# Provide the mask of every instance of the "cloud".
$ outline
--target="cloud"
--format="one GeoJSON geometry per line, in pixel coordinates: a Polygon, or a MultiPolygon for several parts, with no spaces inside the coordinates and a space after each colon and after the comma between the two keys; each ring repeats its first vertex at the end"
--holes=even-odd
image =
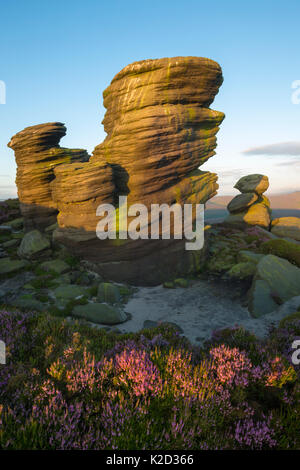
{"type": "Polygon", "coordinates": [[[282,162],[276,164],[275,166],[284,167],[296,167],[296,168],[300,166],[300,160],[291,160],[282,162]]]}
{"type": "Polygon", "coordinates": [[[296,156],[300,157],[300,141],[295,141],[293,142],[286,142],[266,145],[258,147],[251,148],[242,152],[243,154],[248,155],[257,155],[280,156],[296,156]]]}

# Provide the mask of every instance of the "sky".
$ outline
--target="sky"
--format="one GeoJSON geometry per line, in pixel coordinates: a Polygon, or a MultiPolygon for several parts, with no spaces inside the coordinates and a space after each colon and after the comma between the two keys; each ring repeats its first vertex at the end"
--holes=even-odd
{"type": "Polygon", "coordinates": [[[226,117],[218,134],[217,154],[200,168],[219,174],[219,195],[236,194],[233,186],[240,177],[252,173],[268,174],[270,181],[269,193],[279,193],[300,190],[300,48],[299,44],[300,12],[300,0],[253,0],[249,1],[231,0],[215,0],[211,2],[199,0],[153,0],[149,1],[97,0],[9,0],[0,0],[0,103],[3,99],[5,86],[5,103],[0,105],[0,199],[16,195],[14,152],[6,147],[11,136],[28,126],[45,122],[59,121],[65,123],[68,130],[61,142],[62,146],[73,148],[86,148],[89,152],[106,137],[101,123],[105,110],[102,104],[102,93],[117,72],[129,63],[143,59],[179,56],[194,56],[207,57],[219,62],[223,70],[224,82],[211,108],[224,112],[226,117]]]}

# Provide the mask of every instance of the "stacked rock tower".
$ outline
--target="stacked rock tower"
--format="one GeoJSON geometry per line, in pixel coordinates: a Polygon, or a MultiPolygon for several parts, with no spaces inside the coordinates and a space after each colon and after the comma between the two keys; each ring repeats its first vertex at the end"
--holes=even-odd
{"type": "Polygon", "coordinates": [[[61,122],[55,122],[28,127],[14,136],[7,145],[15,151],[15,157],[17,165],[17,173],[16,182],[18,189],[18,195],[21,205],[21,210],[24,217],[25,225],[26,229],[38,228],[43,229],[56,221],[57,211],[56,203],[53,200],[50,187],[50,183],[54,178],[54,170],[56,166],[66,163],[88,160],[89,157],[86,151],[81,149],[69,149],[59,147],[59,140],[66,134],[66,127],[61,122]]]}
{"type": "Polygon", "coordinates": [[[258,174],[252,174],[241,178],[235,185],[234,188],[238,189],[241,193],[232,199],[228,205],[227,208],[230,214],[225,220],[225,223],[239,226],[256,225],[269,229],[271,221],[271,212],[269,199],[262,194],[269,188],[269,181],[267,176],[258,174]]]}
{"type": "MultiPolygon", "coordinates": [[[[117,74],[103,94],[104,104],[107,110],[103,122],[107,136],[103,143],[96,147],[89,161],[82,163],[82,154],[77,162],[68,161],[52,169],[47,188],[50,203],[58,212],[58,228],[54,233],[54,239],[66,245],[80,256],[93,263],[96,269],[110,279],[126,281],[139,284],[157,284],[170,277],[192,271],[196,262],[198,268],[203,253],[185,252],[185,240],[142,240],[99,240],[96,236],[96,228],[99,218],[96,214],[97,206],[102,203],[113,203],[118,210],[119,195],[127,195],[129,205],[137,203],[143,204],[149,209],[152,204],[203,204],[217,193],[217,174],[198,170],[200,166],[215,154],[216,136],[225,114],[209,108],[223,80],[221,68],[216,62],[205,58],[193,57],[177,57],[136,62],[127,66],[117,74]]],[[[17,163],[17,148],[14,142],[19,133],[9,145],[16,150],[17,163]]],[[[23,192],[19,191],[20,200],[23,204],[23,192]]],[[[36,200],[40,197],[39,193],[35,195],[36,200]]]]}

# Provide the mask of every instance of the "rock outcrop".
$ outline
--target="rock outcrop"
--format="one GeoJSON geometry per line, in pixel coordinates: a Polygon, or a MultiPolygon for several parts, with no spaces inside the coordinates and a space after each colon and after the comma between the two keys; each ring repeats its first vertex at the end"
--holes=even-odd
{"type": "Polygon", "coordinates": [[[227,224],[241,227],[254,225],[269,229],[271,221],[271,217],[270,200],[262,194],[268,189],[269,185],[268,177],[263,175],[253,174],[241,178],[234,187],[242,193],[231,200],[227,207],[230,214],[224,221],[227,224]]]}
{"type": "MultiPolygon", "coordinates": [[[[16,135],[9,144],[15,151],[19,168],[17,181],[21,203],[38,203],[54,213],[58,210],[58,228],[54,232],[54,239],[66,245],[78,255],[93,263],[105,278],[141,284],[158,284],[165,280],[193,270],[201,261],[204,251],[197,253],[185,251],[185,240],[173,240],[171,226],[171,239],[99,240],[96,236],[96,227],[100,217],[95,214],[99,204],[112,203],[118,209],[118,196],[128,195],[128,205],[143,203],[149,211],[151,204],[203,204],[217,193],[217,174],[200,171],[199,167],[215,154],[216,136],[225,114],[209,108],[223,80],[220,65],[208,59],[196,57],[177,57],[169,59],[146,60],[130,64],[117,74],[103,94],[106,113],[103,122],[107,136],[103,143],[96,147],[89,161],[83,162],[86,158],[81,150],[77,154],[58,148],[58,142],[66,129],[60,124],[50,125],[50,129],[40,126],[46,133],[43,138],[35,139],[32,127],[16,135]],[[25,190],[26,175],[25,166],[27,160],[33,163],[33,169],[39,162],[35,195],[25,190]],[[53,148],[62,152],[59,163],[54,158],[50,170],[43,162],[48,162],[53,148]],[[33,147],[38,139],[40,148],[33,147]],[[70,158],[66,165],[63,157],[70,158]]],[[[150,221],[145,225],[150,228],[150,221]]]]}
{"type": "Polygon", "coordinates": [[[252,286],[249,293],[249,309],[253,316],[259,317],[273,311],[279,305],[293,297],[300,295],[300,269],[292,264],[288,261],[279,257],[270,254],[263,257],[258,263],[252,286]]]}
{"type": "Polygon", "coordinates": [[[293,240],[300,241],[300,218],[294,217],[284,217],[278,218],[273,220],[272,223],[271,232],[277,236],[285,238],[289,238],[293,240]]]}
{"type": "Polygon", "coordinates": [[[28,127],[14,136],[9,143],[8,146],[14,150],[17,166],[17,173],[16,182],[18,189],[18,193],[20,204],[20,208],[25,220],[25,228],[29,230],[36,228],[42,229],[56,221],[57,208],[51,194],[50,183],[54,178],[54,170],[56,166],[65,163],[88,160],[89,157],[86,151],[81,149],[69,149],[59,147],[59,140],[66,134],[66,128],[63,123],[55,122],[28,127]]]}

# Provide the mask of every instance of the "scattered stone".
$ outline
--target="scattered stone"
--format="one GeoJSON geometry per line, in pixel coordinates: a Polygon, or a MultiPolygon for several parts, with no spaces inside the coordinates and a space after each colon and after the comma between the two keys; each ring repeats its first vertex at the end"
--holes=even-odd
{"type": "Polygon", "coordinates": [[[120,293],[119,288],[115,285],[111,283],[105,283],[103,282],[99,284],[97,296],[97,300],[100,302],[105,302],[110,304],[114,304],[118,302],[120,299],[120,293]]]}
{"type": "Polygon", "coordinates": [[[174,282],[177,287],[186,288],[188,287],[189,283],[187,279],[181,278],[177,278],[179,279],[175,279],[174,282]]]}
{"type": "Polygon", "coordinates": [[[284,217],[278,218],[273,220],[271,230],[272,233],[279,237],[287,237],[295,240],[300,241],[300,218],[294,217],[284,217]]]}
{"type": "Polygon", "coordinates": [[[75,299],[81,296],[87,295],[87,289],[83,287],[76,285],[69,284],[65,284],[55,288],[53,292],[56,298],[61,299],[70,300],[75,299]]]}
{"type": "Polygon", "coordinates": [[[127,318],[126,314],[122,311],[106,304],[98,303],[87,303],[89,304],[75,306],[71,314],[76,317],[81,318],[91,322],[96,323],[111,325],[117,324],[125,322],[127,318]]]}
{"type": "Polygon", "coordinates": [[[36,229],[25,234],[18,250],[18,255],[22,258],[32,258],[38,255],[43,251],[50,248],[50,241],[36,229]]]}
{"type": "Polygon", "coordinates": [[[65,262],[64,261],[59,259],[54,259],[56,260],[47,261],[42,263],[40,266],[41,269],[47,271],[52,271],[58,274],[62,274],[65,273],[70,270],[70,266],[65,262]]]}
{"type": "Polygon", "coordinates": [[[0,274],[8,274],[19,271],[20,270],[28,266],[30,264],[26,261],[22,260],[12,260],[9,258],[1,258],[0,261],[0,274]]]}
{"type": "Polygon", "coordinates": [[[263,194],[268,188],[269,186],[269,181],[267,176],[259,174],[252,174],[243,177],[239,179],[237,183],[235,184],[234,188],[238,189],[241,193],[246,193],[253,192],[259,195],[263,194]]]}

